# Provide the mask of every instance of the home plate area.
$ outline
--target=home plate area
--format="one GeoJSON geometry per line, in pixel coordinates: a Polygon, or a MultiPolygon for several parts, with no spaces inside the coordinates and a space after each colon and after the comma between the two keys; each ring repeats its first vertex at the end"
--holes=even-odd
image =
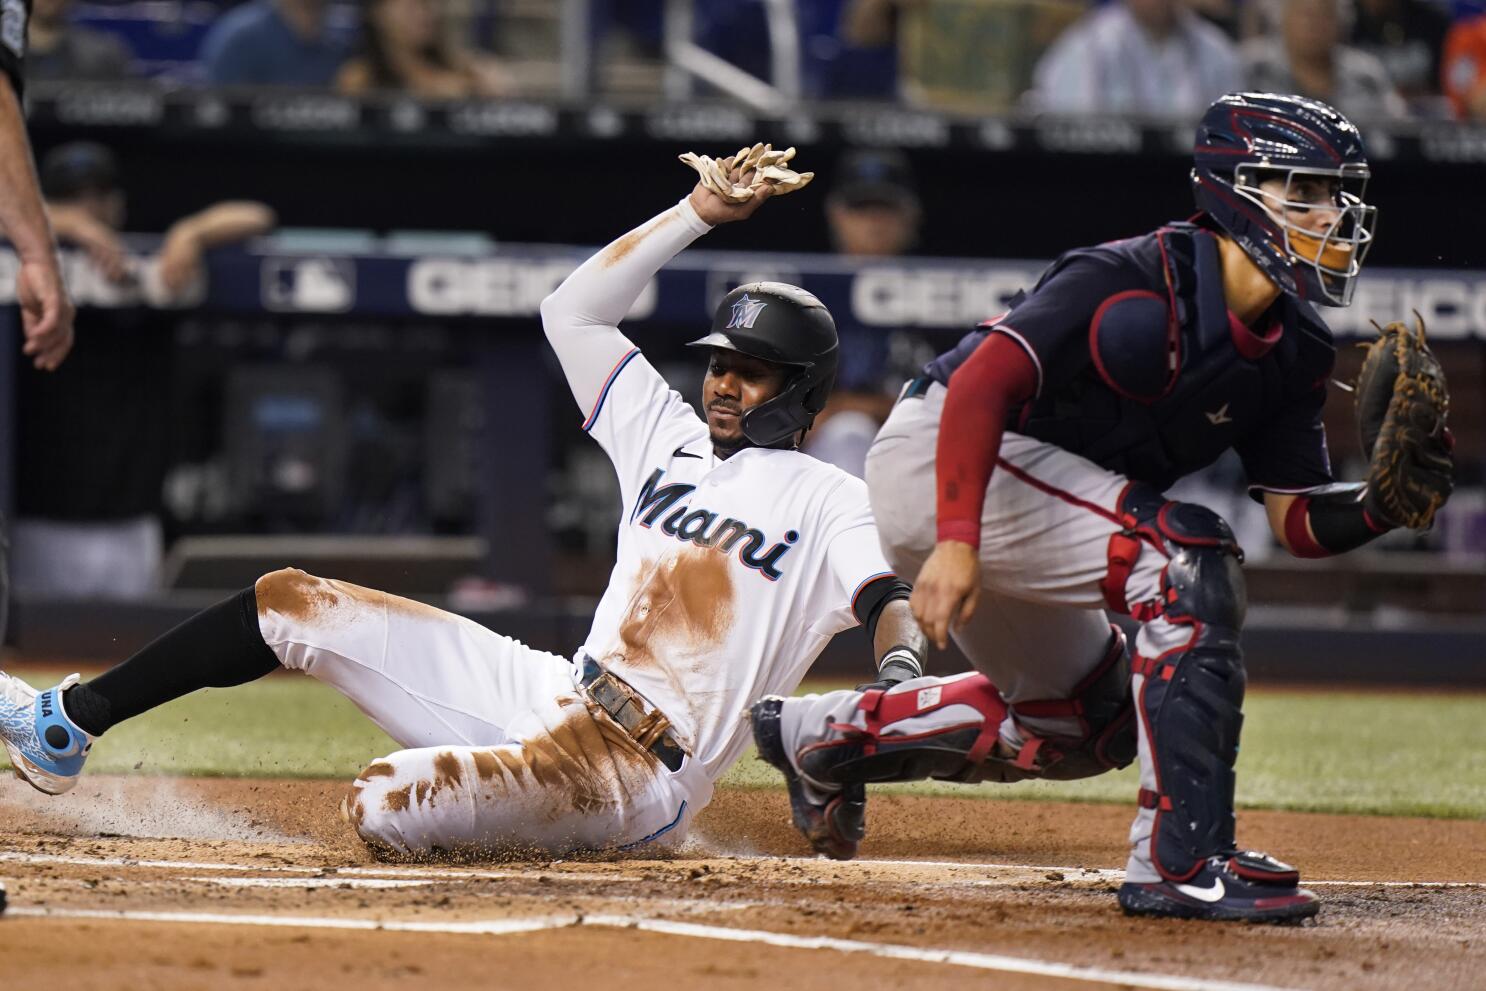
{"type": "Polygon", "coordinates": [[[1486,822],[1257,812],[1240,814],[1240,836],[1298,862],[1325,905],[1317,922],[1299,926],[1230,925],[1126,918],[1115,904],[1129,810],[1117,806],[905,796],[874,796],[862,859],[847,863],[805,858],[780,791],[724,790],[701,818],[692,844],[673,859],[592,859],[464,864],[385,864],[372,860],[334,813],[343,783],[154,778],[86,778],[76,792],[51,801],[14,786],[0,792],[0,872],[9,900],[0,927],[8,987],[88,988],[329,987],[582,987],[955,988],[1348,989],[1475,986],[1486,957],[1486,822]]]}

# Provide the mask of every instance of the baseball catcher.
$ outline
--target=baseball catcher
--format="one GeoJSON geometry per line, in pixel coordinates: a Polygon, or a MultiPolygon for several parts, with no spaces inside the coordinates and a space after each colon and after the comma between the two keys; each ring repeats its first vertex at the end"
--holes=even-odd
{"type": "Polygon", "coordinates": [[[1121,904],[1128,913],[1230,920],[1291,920],[1316,914],[1319,903],[1293,867],[1237,843],[1233,793],[1246,678],[1240,642],[1246,603],[1241,551],[1227,523],[1208,508],[1166,498],[1170,484],[1235,449],[1278,540],[1297,557],[1348,552],[1397,527],[1426,528],[1450,493],[1452,468],[1445,382],[1418,326],[1390,325],[1370,348],[1355,394],[1369,474],[1363,482],[1339,485],[1332,476],[1321,419],[1334,359],[1333,339],[1314,305],[1347,306],[1373,235],[1375,211],[1363,198],[1370,170],[1358,130],[1332,107],[1297,96],[1230,94],[1213,103],[1198,126],[1192,183],[1200,215],[1139,237],[1066,252],[1030,290],[909,382],[866,459],[873,511],[890,564],[914,581],[912,608],[929,638],[941,646],[952,636],[976,669],[972,674],[755,704],[752,717],[759,749],[838,839],[815,847],[840,856],[861,837],[862,810],[833,816],[831,803],[870,782],[928,777],[964,781],[1084,777],[1140,760],[1140,789],[1121,904]],[[1141,625],[1132,650],[1105,611],[1128,615],[1141,625]]]}

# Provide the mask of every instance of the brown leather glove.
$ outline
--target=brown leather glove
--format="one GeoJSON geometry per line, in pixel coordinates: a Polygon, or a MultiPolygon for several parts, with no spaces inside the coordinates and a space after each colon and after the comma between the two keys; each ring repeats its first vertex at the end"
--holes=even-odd
{"type": "Polygon", "coordinates": [[[1452,452],[1453,440],[1446,424],[1450,396],[1440,363],[1426,344],[1423,320],[1416,312],[1414,329],[1399,321],[1380,328],[1380,336],[1369,344],[1355,387],[1356,411],[1363,453],[1371,459],[1363,505],[1373,521],[1393,527],[1427,528],[1452,491],[1454,467],[1452,452]]]}

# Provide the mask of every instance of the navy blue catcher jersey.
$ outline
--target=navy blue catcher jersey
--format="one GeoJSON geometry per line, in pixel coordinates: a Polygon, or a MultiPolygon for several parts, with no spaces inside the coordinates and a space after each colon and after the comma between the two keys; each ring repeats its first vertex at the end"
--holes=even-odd
{"type": "Polygon", "coordinates": [[[1008,312],[986,323],[927,366],[926,374],[943,383],[991,333],[1006,333],[1029,354],[1039,373],[1034,399],[1009,415],[1006,428],[1061,447],[1131,479],[1165,488],[1179,478],[1213,463],[1230,446],[1238,452],[1252,487],[1282,492],[1302,492],[1332,482],[1321,416],[1334,358],[1334,339],[1312,306],[1282,294],[1250,329],[1230,314],[1225,303],[1216,236],[1196,224],[1174,223],[1147,235],[1064,253],[1008,312]]]}

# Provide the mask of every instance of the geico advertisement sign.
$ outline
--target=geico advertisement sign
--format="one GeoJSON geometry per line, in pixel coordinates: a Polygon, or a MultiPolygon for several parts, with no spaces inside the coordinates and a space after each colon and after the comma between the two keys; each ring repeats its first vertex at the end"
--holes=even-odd
{"type": "Polygon", "coordinates": [[[1430,337],[1436,339],[1486,338],[1486,274],[1477,276],[1433,277],[1421,274],[1416,277],[1383,275],[1363,276],[1360,280],[1351,305],[1345,308],[1319,307],[1322,316],[1335,333],[1345,336],[1373,336],[1372,323],[1385,324],[1391,321],[1410,318],[1416,310],[1423,319],[1430,337]]]}
{"type": "MultiPolygon", "coordinates": [[[[578,266],[568,258],[537,261],[489,259],[430,258],[413,261],[406,281],[409,305],[415,312],[436,315],[532,316],[538,313],[541,301],[578,266]]],[[[644,319],[654,311],[657,297],[656,283],[652,278],[628,313],[630,319],[644,319]]]]}
{"type": "MultiPolygon", "coordinates": [[[[83,252],[64,248],[58,254],[63,281],[75,305],[108,308],[145,307],[155,309],[177,309],[198,305],[207,295],[207,283],[204,273],[177,290],[167,288],[160,276],[158,256],[132,253],[125,255],[121,275],[111,279],[83,252]]],[[[16,279],[19,267],[18,258],[12,249],[4,248],[0,250],[0,304],[15,303],[16,279]]]]}
{"type": "MultiPolygon", "coordinates": [[[[1005,311],[1007,302],[1019,289],[1031,289],[1040,274],[1041,267],[949,268],[919,267],[875,267],[856,274],[850,292],[852,315],[863,325],[890,328],[966,328],[1005,311]]],[[[1416,310],[1423,318],[1431,336],[1440,339],[1486,338],[1486,274],[1433,275],[1412,272],[1405,274],[1376,273],[1362,276],[1350,308],[1317,307],[1321,316],[1338,336],[1371,336],[1373,320],[1381,324],[1409,317],[1416,310]]]]}
{"type": "Polygon", "coordinates": [[[850,298],[853,315],[862,325],[890,328],[918,327],[931,328],[967,328],[1005,311],[1007,302],[1017,291],[1034,285],[1042,266],[1032,265],[1024,267],[970,268],[912,267],[873,267],[857,273],[852,282],[850,298]]]}

